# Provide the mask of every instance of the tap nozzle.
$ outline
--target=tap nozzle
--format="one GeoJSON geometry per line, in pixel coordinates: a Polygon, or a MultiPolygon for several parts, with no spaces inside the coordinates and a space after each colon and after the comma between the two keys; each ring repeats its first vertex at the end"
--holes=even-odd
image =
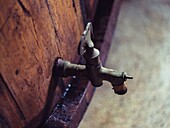
{"type": "Polygon", "coordinates": [[[113,89],[116,94],[120,95],[124,95],[127,91],[127,85],[126,80],[129,79],[133,79],[133,77],[126,74],[128,73],[124,72],[122,74],[124,82],[120,85],[114,86],[113,84],[113,89]]]}
{"type": "Polygon", "coordinates": [[[125,81],[122,85],[115,86],[114,85],[112,89],[113,89],[116,94],[120,95],[124,95],[127,91],[127,85],[125,81]]]}
{"type": "Polygon", "coordinates": [[[124,82],[122,84],[118,85],[116,85],[116,86],[112,84],[113,88],[112,88],[116,94],[121,95],[123,95],[127,92],[128,88],[127,90],[127,85],[126,80],[129,79],[133,79],[133,77],[128,75],[127,74],[126,72],[122,72],[122,78],[124,82]]]}

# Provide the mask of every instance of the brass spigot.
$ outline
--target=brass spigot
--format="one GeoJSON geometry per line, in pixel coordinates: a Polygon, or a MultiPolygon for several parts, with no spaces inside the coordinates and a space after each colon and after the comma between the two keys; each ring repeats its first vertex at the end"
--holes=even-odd
{"type": "Polygon", "coordinates": [[[116,70],[106,68],[102,66],[99,55],[100,55],[100,53],[98,49],[94,48],[94,45],[91,39],[92,29],[92,25],[90,21],[87,25],[85,30],[82,35],[79,46],[78,51],[79,55],[83,56],[86,62],[86,64],[85,65],[73,64],[68,61],[65,61],[61,59],[57,59],[55,66],[56,75],[60,77],[76,76],[82,78],[86,78],[91,81],[92,85],[96,87],[98,87],[102,86],[103,82],[103,80],[109,81],[112,84],[114,92],[117,94],[122,95],[126,93],[127,91],[127,87],[125,81],[128,79],[133,79],[133,77],[132,76],[128,76],[125,72],[121,72],[121,73],[114,71],[116,70]]]}

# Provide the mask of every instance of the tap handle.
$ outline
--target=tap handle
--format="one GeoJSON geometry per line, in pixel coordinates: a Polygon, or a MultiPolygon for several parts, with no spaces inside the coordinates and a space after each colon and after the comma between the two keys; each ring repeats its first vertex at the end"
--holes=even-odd
{"type": "Polygon", "coordinates": [[[89,48],[94,48],[94,44],[91,39],[91,35],[93,34],[93,29],[92,24],[93,23],[89,22],[88,23],[86,26],[86,28],[83,33],[81,37],[78,49],[78,53],[79,55],[83,55],[86,51],[87,46],[89,48]]]}

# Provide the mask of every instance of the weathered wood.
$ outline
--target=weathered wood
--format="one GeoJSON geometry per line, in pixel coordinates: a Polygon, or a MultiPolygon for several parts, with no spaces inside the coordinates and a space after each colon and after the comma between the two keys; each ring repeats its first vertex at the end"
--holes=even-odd
{"type": "MultiPolygon", "coordinates": [[[[67,60],[73,61],[77,56],[77,48],[81,34],[83,30],[83,26],[79,0],[74,0],[74,5],[72,0],[67,1],[59,0],[56,1],[52,0],[45,0],[37,1],[29,0],[25,1],[21,0],[1,0],[0,3],[0,56],[0,72],[8,88],[5,93],[11,94],[12,98],[8,95],[3,96],[0,100],[0,103],[4,103],[3,98],[7,97],[11,100],[16,101],[17,105],[19,111],[13,111],[13,115],[19,116],[21,112],[24,116],[26,121],[29,122],[41,112],[45,104],[48,88],[49,83],[51,76],[51,72],[54,61],[56,57],[61,57],[67,60]]],[[[23,126],[23,121],[18,118],[15,118],[16,121],[11,121],[9,126],[15,127],[19,127],[23,126]],[[17,126],[19,121],[22,125],[17,126]]],[[[10,120],[13,118],[12,113],[6,113],[8,108],[2,106],[0,110],[4,112],[4,116],[10,120]]],[[[12,106],[13,102],[12,101],[7,103],[7,105],[12,106]]],[[[62,90],[58,89],[60,88],[56,89],[56,94],[62,90]]]]}
{"type": "Polygon", "coordinates": [[[8,88],[1,75],[0,76],[0,102],[1,100],[0,105],[0,128],[19,127],[17,126],[23,127],[27,122],[24,116],[19,109],[18,104],[13,100],[13,96],[11,95],[9,90],[8,89],[8,88]],[[11,116],[14,118],[7,118],[11,116]]]}
{"type": "MultiPolygon", "coordinates": [[[[107,58],[108,52],[110,48],[112,40],[114,35],[114,31],[115,31],[118,18],[119,14],[119,11],[121,7],[122,0],[114,0],[114,2],[112,8],[110,12],[110,19],[109,17],[108,22],[105,33],[102,40],[97,40],[95,41],[99,43],[96,43],[97,48],[98,47],[100,47],[100,51],[102,55],[101,58],[102,61],[103,59],[103,64],[105,64],[107,58]]],[[[94,34],[99,34],[100,36],[100,31],[99,33],[97,32],[94,34]]],[[[102,24],[102,22],[99,23],[102,24]]],[[[98,28],[97,25],[96,27],[98,28]]],[[[102,26],[101,24],[100,26],[102,26]]]]}
{"type": "Polygon", "coordinates": [[[95,16],[96,11],[98,3],[99,0],[85,0],[86,4],[87,16],[87,20],[89,21],[93,21],[95,16]]]}

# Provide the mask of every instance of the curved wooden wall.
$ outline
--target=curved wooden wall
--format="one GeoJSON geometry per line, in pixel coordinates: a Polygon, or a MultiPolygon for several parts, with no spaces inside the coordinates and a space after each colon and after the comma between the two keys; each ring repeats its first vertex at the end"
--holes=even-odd
{"type": "MultiPolygon", "coordinates": [[[[84,26],[82,17],[80,4],[79,0],[71,1],[73,0],[1,0],[0,3],[0,72],[1,75],[0,80],[0,125],[8,125],[11,127],[22,127],[29,122],[41,112],[45,104],[46,97],[51,76],[52,71],[51,71],[54,61],[56,57],[61,57],[67,60],[74,61],[77,55],[77,49],[80,37],[84,26]]],[[[56,94],[61,93],[60,88],[56,88],[56,94]]]]}

